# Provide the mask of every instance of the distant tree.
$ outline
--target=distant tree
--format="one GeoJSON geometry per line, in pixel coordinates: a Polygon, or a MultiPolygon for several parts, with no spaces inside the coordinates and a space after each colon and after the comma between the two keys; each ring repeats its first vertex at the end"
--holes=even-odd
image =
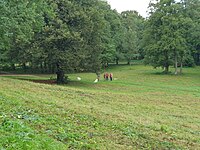
{"type": "Polygon", "coordinates": [[[175,68],[175,74],[179,73],[178,72],[177,68],[178,66],[178,62],[181,66],[181,72],[182,70],[183,57],[187,55],[186,51],[187,49],[187,43],[185,35],[185,31],[188,26],[190,19],[185,17],[183,14],[183,8],[181,3],[178,3],[173,0],[161,0],[161,1],[155,4],[150,4],[151,10],[151,15],[147,21],[145,35],[144,39],[145,45],[145,61],[155,67],[159,67],[160,66],[164,68],[164,72],[168,73],[169,69],[169,66],[174,64],[175,68]]]}
{"type": "Polygon", "coordinates": [[[42,26],[44,25],[43,18],[43,12],[48,10],[47,9],[45,0],[40,0],[33,2],[29,1],[19,0],[6,1],[2,0],[4,1],[0,1],[0,12],[1,10],[0,17],[0,59],[3,55],[4,56],[4,60],[6,60],[12,64],[16,62],[13,58],[17,57],[19,53],[18,54],[19,50],[21,54],[22,48],[26,43],[29,43],[35,32],[41,30],[42,26]]]}
{"type": "MultiPolygon", "coordinates": [[[[198,0],[183,0],[184,9],[185,17],[188,17],[192,19],[191,26],[191,27],[187,29],[187,40],[190,51],[195,61],[196,66],[197,65],[200,65],[200,31],[200,1],[198,0]]],[[[191,66],[193,59],[191,58],[187,59],[186,59],[189,63],[191,66]]]]}
{"type": "Polygon", "coordinates": [[[102,8],[102,11],[105,19],[104,24],[105,24],[105,28],[103,30],[103,34],[101,36],[102,42],[102,46],[103,50],[101,54],[101,60],[103,67],[105,67],[107,66],[109,62],[113,62],[114,58],[115,60],[116,52],[116,48],[118,44],[118,38],[117,36],[119,32],[119,30],[116,30],[120,28],[120,21],[118,13],[115,11],[111,10],[110,6],[106,3],[105,2],[102,8]]]}
{"type": "Polygon", "coordinates": [[[85,70],[96,73],[99,77],[102,66],[102,63],[104,63],[108,62],[110,58],[109,59],[110,55],[112,58],[112,49],[108,49],[110,48],[110,42],[109,44],[110,36],[110,30],[109,25],[105,18],[106,13],[110,8],[107,2],[96,0],[82,0],[77,2],[77,4],[81,7],[88,18],[88,21],[86,25],[85,30],[81,33],[83,33],[84,47],[85,52],[87,53],[85,59],[81,60],[80,67],[85,70]],[[108,53],[108,54],[105,53],[109,52],[108,53]]]}
{"type": "Polygon", "coordinates": [[[122,19],[121,14],[120,14],[115,10],[113,10],[109,9],[105,14],[107,22],[109,23],[110,37],[109,35],[110,40],[109,41],[110,45],[109,46],[110,52],[110,56],[108,56],[109,60],[110,61],[111,61],[115,60],[117,65],[119,62],[119,60],[123,58],[122,49],[123,38],[124,33],[122,19]]]}
{"type": "Polygon", "coordinates": [[[124,30],[122,46],[122,52],[124,55],[129,65],[131,61],[131,60],[137,58],[139,55],[139,44],[141,39],[141,35],[140,35],[142,30],[141,28],[143,21],[142,23],[143,18],[135,11],[125,11],[121,13],[123,26],[124,30]]]}

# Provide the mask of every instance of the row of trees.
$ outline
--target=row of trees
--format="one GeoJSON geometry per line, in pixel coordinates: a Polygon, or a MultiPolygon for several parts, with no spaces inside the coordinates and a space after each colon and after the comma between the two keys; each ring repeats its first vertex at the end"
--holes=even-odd
{"type": "Polygon", "coordinates": [[[21,66],[26,70],[28,66],[32,70],[40,70],[46,73],[57,73],[57,79],[58,83],[64,83],[64,71],[80,71],[85,70],[94,72],[98,75],[102,67],[106,67],[108,63],[114,60],[117,62],[122,58],[126,59],[128,63],[138,54],[137,50],[139,43],[137,36],[142,36],[137,32],[141,32],[144,19],[135,11],[128,11],[121,14],[117,13],[117,11],[111,9],[107,2],[99,0],[38,0],[34,2],[30,2],[29,0],[16,0],[8,1],[4,0],[0,1],[1,17],[1,26],[3,27],[0,32],[1,36],[0,42],[1,62],[9,64],[12,68],[14,70],[17,64],[21,66]]]}
{"type": "Polygon", "coordinates": [[[149,18],[144,19],[135,11],[126,11],[119,14],[116,10],[112,10],[106,1],[100,0],[39,0],[32,2],[28,0],[2,0],[0,3],[0,60],[3,65],[8,64],[14,71],[16,66],[20,66],[25,70],[29,68],[34,71],[40,71],[44,73],[57,73],[57,83],[64,83],[64,75],[66,71],[90,71],[94,72],[98,75],[102,67],[106,67],[108,63],[115,61],[117,65],[120,59],[127,60],[128,65],[134,59],[144,59],[145,63],[153,65],[155,67],[163,67],[165,72],[168,72],[171,65],[175,66],[175,74],[178,74],[178,66],[180,66],[180,72],[182,72],[182,66],[185,65],[191,66],[195,64],[200,64],[200,4],[199,0],[182,0],[178,2],[174,0],[162,0],[151,1],[149,8],[149,18]]]}
{"type": "Polygon", "coordinates": [[[175,68],[175,74],[179,73],[178,72],[178,66],[180,66],[180,73],[182,73],[182,65],[193,66],[195,62],[198,66],[200,63],[200,54],[199,56],[200,49],[200,45],[199,41],[200,37],[200,0],[182,0],[178,2],[174,0],[162,0],[160,1],[151,2],[149,7],[150,9],[150,18],[146,21],[146,25],[144,33],[144,37],[145,61],[155,67],[159,67],[159,66],[163,67],[166,74],[169,70],[169,66],[173,65],[175,68]]]}

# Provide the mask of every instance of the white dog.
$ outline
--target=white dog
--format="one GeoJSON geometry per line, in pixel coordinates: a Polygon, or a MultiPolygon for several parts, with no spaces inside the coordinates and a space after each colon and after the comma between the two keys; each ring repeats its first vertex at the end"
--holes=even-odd
{"type": "Polygon", "coordinates": [[[98,79],[97,79],[93,82],[96,83],[98,82],[98,79]]]}
{"type": "Polygon", "coordinates": [[[77,77],[77,80],[80,81],[82,79],[79,77],[77,77]]]}

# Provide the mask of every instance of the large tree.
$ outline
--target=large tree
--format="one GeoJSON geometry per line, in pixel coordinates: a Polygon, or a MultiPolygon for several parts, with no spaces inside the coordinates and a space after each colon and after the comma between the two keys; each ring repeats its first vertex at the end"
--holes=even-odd
{"type": "Polygon", "coordinates": [[[55,1],[50,1],[49,5],[53,5],[55,17],[51,18],[47,15],[45,18],[46,25],[41,33],[38,33],[39,41],[39,49],[38,50],[42,49],[41,55],[46,54],[44,58],[45,63],[50,64],[56,68],[57,78],[57,83],[64,83],[64,77],[65,71],[75,71],[86,70],[95,72],[98,76],[101,68],[102,58],[101,56],[104,50],[107,49],[105,39],[109,38],[106,32],[106,20],[104,19],[103,6],[108,4],[103,2],[95,0],[91,1],[78,1],[60,0],[55,1]],[[97,10],[102,8],[102,11],[97,10]]]}
{"type": "Polygon", "coordinates": [[[182,65],[183,57],[186,55],[187,45],[185,34],[186,26],[187,28],[190,21],[190,19],[185,17],[183,14],[183,5],[173,0],[162,0],[159,2],[150,4],[151,11],[151,15],[147,21],[145,35],[144,39],[145,47],[145,52],[146,56],[145,57],[146,63],[148,63],[154,66],[154,67],[158,67],[160,66],[164,68],[164,72],[168,72],[169,70],[169,66],[174,64],[175,68],[175,74],[177,74],[177,71],[178,61],[182,67],[182,65]]]}
{"type": "Polygon", "coordinates": [[[121,50],[125,57],[129,65],[131,61],[131,60],[137,58],[139,55],[139,45],[141,38],[142,32],[143,18],[137,13],[139,12],[133,11],[125,11],[121,13],[122,18],[122,22],[124,31],[122,37],[123,39],[122,44],[122,48],[121,50]]]}
{"type": "MultiPolygon", "coordinates": [[[[16,45],[20,45],[29,42],[33,36],[35,32],[36,31],[40,30],[43,25],[43,11],[47,11],[46,2],[43,0],[32,1],[24,0],[16,0],[8,1],[2,0],[4,1],[0,1],[0,52],[0,57],[2,58],[1,56],[7,56],[7,53],[11,55],[10,58],[15,57],[16,52],[10,52],[10,50],[13,51],[17,51],[20,50],[16,48],[16,45]]],[[[11,61],[14,59],[8,59],[11,61]]]]}
{"type": "Polygon", "coordinates": [[[191,25],[192,25],[187,31],[187,39],[188,45],[190,49],[190,53],[192,54],[195,61],[196,65],[200,65],[200,32],[200,1],[198,0],[183,0],[184,10],[185,16],[191,18],[192,20],[191,25]]]}

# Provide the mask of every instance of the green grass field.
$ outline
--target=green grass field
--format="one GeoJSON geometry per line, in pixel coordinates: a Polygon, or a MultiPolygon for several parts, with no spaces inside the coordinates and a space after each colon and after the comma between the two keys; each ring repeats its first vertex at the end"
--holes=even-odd
{"type": "Polygon", "coordinates": [[[21,149],[26,150],[30,149],[35,150],[40,150],[93,149],[97,149],[101,150],[105,149],[112,150],[117,149],[121,150],[136,149],[200,149],[200,68],[184,68],[184,74],[180,76],[170,75],[162,75],[160,69],[152,69],[152,67],[139,65],[134,65],[130,66],[124,66],[112,67],[107,71],[113,73],[115,80],[111,82],[102,80],[98,83],[94,85],[95,74],[87,73],[73,74],[69,75],[71,82],[66,85],[51,85],[32,82],[20,79],[42,80],[49,79],[52,75],[11,76],[0,77],[0,150],[12,150],[21,149]],[[77,77],[82,77],[81,81],[76,80],[77,77]]]}

